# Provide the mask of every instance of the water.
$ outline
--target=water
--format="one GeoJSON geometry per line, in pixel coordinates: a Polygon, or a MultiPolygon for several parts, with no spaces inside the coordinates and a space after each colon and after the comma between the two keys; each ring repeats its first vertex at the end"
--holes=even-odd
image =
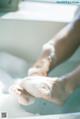
{"type": "Polygon", "coordinates": [[[5,113],[7,114],[8,118],[12,118],[13,116],[13,118],[17,117],[21,117],[34,116],[34,114],[26,111],[20,107],[20,106],[17,102],[16,98],[8,94],[0,94],[0,113],[6,112],[5,113]]]}
{"type": "MultiPolygon", "coordinates": [[[[71,95],[70,96],[67,100],[63,106],[60,106],[54,103],[49,102],[41,99],[37,99],[33,105],[30,105],[26,107],[24,106],[22,106],[22,108],[32,113],[36,113],[36,112],[41,114],[42,115],[50,115],[67,113],[80,112],[80,89],[76,89],[78,90],[74,90],[76,91],[71,95]]],[[[69,60],[57,67],[53,70],[50,72],[49,76],[53,76],[52,77],[56,76],[60,76],[66,74],[70,72],[77,67],[80,63],[80,61],[70,59],[71,60],[69,60]]]]}
{"type": "Polygon", "coordinates": [[[21,78],[26,76],[27,75],[28,65],[29,65],[28,62],[20,58],[7,53],[1,52],[0,53],[0,83],[1,81],[4,85],[4,89],[2,86],[1,88],[1,82],[0,85],[0,89],[3,88],[3,93],[0,92],[0,114],[3,113],[7,113],[5,114],[9,117],[7,118],[15,117],[34,116],[34,114],[29,112],[25,110],[18,104],[17,99],[17,98],[9,94],[8,91],[9,87],[13,84],[16,79],[17,81],[17,78],[21,78]]]}
{"type": "MultiPolygon", "coordinates": [[[[67,100],[63,106],[55,105],[57,104],[53,103],[40,99],[36,99],[35,103],[27,106],[23,106],[18,104],[16,97],[12,97],[11,95],[7,94],[0,95],[0,112],[7,112],[9,117],[20,117],[33,116],[37,114],[44,115],[53,115],[58,114],[69,113],[80,112],[80,89],[77,89],[67,100]]],[[[16,57],[9,54],[1,53],[0,56],[0,80],[4,82],[6,85],[7,86],[6,89],[7,90],[9,86],[17,79],[15,78],[22,77],[26,76],[27,73],[26,72],[28,69],[28,64],[27,62],[21,59],[16,57]]],[[[74,56],[75,60],[69,60],[63,64],[62,64],[54,70],[48,75],[52,76],[60,76],[65,74],[71,71],[80,64],[80,61],[75,58],[74,56]]],[[[72,119],[74,119],[73,116],[72,119]]]]}

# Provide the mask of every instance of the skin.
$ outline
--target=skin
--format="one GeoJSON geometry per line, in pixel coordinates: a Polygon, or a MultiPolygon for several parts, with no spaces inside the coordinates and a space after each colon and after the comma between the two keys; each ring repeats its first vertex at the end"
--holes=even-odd
{"type": "Polygon", "coordinates": [[[33,66],[34,67],[38,68],[36,69],[40,68],[42,71],[43,72],[39,72],[43,74],[40,74],[45,76],[49,74],[47,73],[52,69],[56,67],[58,65],[66,60],[71,56],[73,55],[73,54],[80,45],[80,20],[77,20],[67,26],[63,29],[52,39],[53,43],[53,47],[55,47],[55,49],[56,58],[55,62],[53,58],[52,62],[49,61],[48,56],[45,49],[44,53],[43,51],[42,54],[33,66]],[[47,62],[43,62],[44,58],[46,61],[47,62]],[[45,69],[45,64],[47,65],[45,69]],[[43,71],[42,69],[44,69],[44,71],[43,71]],[[44,74],[42,73],[44,72],[44,74]]]}
{"type": "Polygon", "coordinates": [[[57,66],[72,56],[80,45],[80,18],[78,15],[75,20],[64,28],[49,41],[48,44],[50,43],[54,50],[52,50],[48,49],[42,50],[42,54],[41,55],[34,64],[29,70],[28,73],[28,78],[27,76],[24,80],[20,81],[22,82],[18,85],[22,88],[20,89],[15,88],[15,90],[19,91],[19,95],[18,96],[22,98],[20,99],[25,99],[25,103],[26,102],[26,98],[25,98],[27,93],[28,93],[32,96],[36,98],[41,98],[49,101],[54,102],[58,104],[63,104],[71,94],[74,90],[80,86],[80,65],[75,69],[71,72],[66,75],[59,77],[48,77],[48,73],[57,66]],[[53,51],[54,51],[53,56],[54,57],[50,57],[50,56],[53,51]],[[37,70],[34,70],[35,69],[37,70]]]}
{"type": "MultiPolygon", "coordinates": [[[[49,55],[47,50],[44,50],[39,58],[33,66],[32,69],[35,68],[39,69],[36,71],[32,71],[34,72],[30,75],[33,76],[42,76],[47,77],[49,72],[57,66],[72,56],[80,45],[80,19],[78,16],[77,19],[76,19],[71,23],[64,28],[56,35],[55,36],[51,41],[53,46],[55,49],[56,58],[51,60],[48,59],[49,55]]],[[[55,99],[57,103],[64,103],[64,102],[73,91],[80,86],[80,64],[78,67],[68,74],[64,76],[59,77],[57,78],[61,80],[55,81],[54,81],[52,88],[53,86],[53,88],[51,92],[51,97],[45,98],[45,99],[55,102],[55,99]],[[64,93],[66,94],[64,99],[60,99],[60,96],[58,95],[64,96],[64,93]],[[59,92],[59,90],[63,90],[64,89],[64,91],[62,91],[62,93],[59,92]],[[54,95],[54,88],[56,93],[54,95]],[[55,83],[56,86],[54,86],[55,83]]],[[[54,80],[54,77],[53,78],[54,80]]]]}

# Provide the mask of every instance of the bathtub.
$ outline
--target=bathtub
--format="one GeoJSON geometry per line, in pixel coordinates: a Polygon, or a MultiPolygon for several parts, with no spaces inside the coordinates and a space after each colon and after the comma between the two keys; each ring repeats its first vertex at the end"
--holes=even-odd
{"type": "MultiPolygon", "coordinates": [[[[62,28],[67,24],[67,22],[45,21],[34,20],[30,20],[8,19],[0,19],[0,51],[5,51],[17,56],[18,56],[26,60],[27,62],[28,60],[31,66],[35,61],[36,59],[39,55],[43,44],[48,41],[62,28]]],[[[51,103],[47,101],[39,99],[36,99],[35,103],[27,106],[24,106],[17,104],[15,99],[11,97],[7,94],[1,96],[0,101],[0,105],[2,106],[2,110],[0,106],[0,113],[4,113],[3,112],[7,113],[8,117],[6,118],[15,119],[41,119],[68,119],[66,118],[75,119],[79,119],[80,117],[80,89],[77,89],[69,98],[63,106],[56,105],[55,103],[51,103]],[[36,116],[31,115],[33,116],[27,117],[26,114],[27,112],[35,114],[40,114],[36,116]]],[[[71,71],[80,64],[80,49],[78,49],[72,57],[68,60],[56,68],[52,71],[51,71],[49,75],[52,76],[60,76],[67,73],[71,71]]]]}

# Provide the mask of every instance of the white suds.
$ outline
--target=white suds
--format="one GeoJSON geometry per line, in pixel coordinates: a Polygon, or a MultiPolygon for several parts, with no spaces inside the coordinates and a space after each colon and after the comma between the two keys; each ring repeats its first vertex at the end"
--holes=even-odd
{"type": "Polygon", "coordinates": [[[5,86],[0,80],[0,93],[3,93],[5,88],[5,86]]]}
{"type": "Polygon", "coordinates": [[[35,67],[34,68],[30,68],[28,71],[28,76],[29,76],[36,72],[37,73],[39,69],[35,67]]]}
{"type": "Polygon", "coordinates": [[[33,103],[34,103],[35,99],[32,95],[26,92],[27,93],[23,92],[24,87],[23,89],[24,86],[22,85],[25,84],[25,80],[26,82],[25,78],[23,79],[20,80],[20,79],[15,82],[9,89],[9,93],[12,95],[13,95],[17,98],[18,102],[19,103],[23,105],[29,105],[33,103]],[[23,84],[23,82],[24,82],[24,83],[23,84]]]}
{"type": "Polygon", "coordinates": [[[48,51],[50,52],[49,56],[48,56],[50,60],[51,60],[56,57],[55,54],[55,49],[52,41],[49,41],[49,42],[43,45],[43,51],[49,50],[48,51]]]}

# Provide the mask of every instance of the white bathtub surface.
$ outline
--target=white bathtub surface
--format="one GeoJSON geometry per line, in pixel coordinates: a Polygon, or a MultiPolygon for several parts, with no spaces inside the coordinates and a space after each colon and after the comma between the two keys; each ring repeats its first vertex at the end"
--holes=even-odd
{"type": "MultiPolygon", "coordinates": [[[[33,9],[29,4],[29,8],[27,3],[27,12],[23,14],[23,10],[15,14],[16,13],[3,14],[5,15],[1,17],[0,21],[1,29],[0,28],[1,33],[0,38],[1,36],[0,43],[0,51],[4,51],[8,52],[17,56],[19,56],[28,61],[32,64],[36,59],[39,55],[41,51],[42,45],[46,42],[50,40],[58,31],[66,25],[66,23],[60,22],[49,22],[54,20],[47,19],[49,21],[43,22],[46,18],[50,16],[51,19],[52,15],[54,18],[54,14],[47,14],[47,10],[43,12],[43,9],[37,11],[34,4],[33,5],[33,9]],[[26,17],[28,17],[28,19],[24,21],[19,19],[19,21],[15,19],[12,18],[12,16],[15,18],[14,16],[20,17],[23,19],[26,17]],[[38,19],[36,18],[37,21],[33,21],[34,20],[30,18],[36,16],[38,17],[38,19]],[[40,19],[40,14],[43,15],[45,19],[44,18],[43,20],[41,16],[42,22],[40,19]],[[41,10],[43,13],[44,14],[41,14],[41,10]],[[12,21],[10,18],[10,17],[13,19],[12,21]],[[21,15],[22,12],[23,18],[21,15]],[[33,13],[33,16],[30,14],[33,13]],[[8,20],[5,19],[9,18],[8,19],[8,20]],[[32,21],[28,21],[31,20],[33,20],[32,21]],[[38,14],[39,12],[39,16],[38,14]]],[[[74,93],[74,95],[70,96],[70,98],[65,104],[63,108],[53,103],[53,104],[49,102],[42,100],[36,100],[34,104],[26,107],[22,106],[18,104],[16,99],[14,99],[10,96],[6,95],[0,97],[0,114],[1,112],[5,112],[9,115],[8,116],[6,119],[48,119],[80,119],[80,113],[75,113],[76,112],[80,112],[80,89],[79,91],[74,93]],[[35,114],[39,114],[42,116],[32,116],[31,113],[34,115],[35,114]],[[61,113],[63,112],[64,113],[70,113],[65,115],[61,113]],[[28,116],[30,113],[30,117],[28,116]]],[[[71,58],[68,62],[66,62],[53,70],[50,75],[53,76],[60,76],[67,73],[71,71],[80,64],[80,48],[79,50],[75,55],[75,56],[71,58]]],[[[45,9],[49,8],[46,5],[45,9]]],[[[50,7],[51,11],[53,7],[50,7]]],[[[65,18],[67,17],[65,13],[65,18]]],[[[72,18],[72,15],[69,17],[72,18]]]]}
{"type": "Polygon", "coordinates": [[[54,115],[42,116],[30,117],[26,118],[28,117],[18,118],[9,118],[12,119],[80,119],[80,113],[69,113],[71,114],[66,114],[54,115]]]}
{"type": "Polygon", "coordinates": [[[19,5],[19,10],[16,12],[10,12],[1,16],[1,19],[13,19],[17,20],[15,19],[20,20],[20,19],[23,20],[31,20],[46,21],[56,21],[61,22],[59,21],[64,22],[71,22],[78,7],[79,6],[73,5],[65,5],[61,4],[63,5],[46,3],[45,4],[43,3],[34,2],[24,1],[26,2],[21,2],[20,7],[19,5]],[[67,15],[65,14],[68,13],[67,15]]]}

